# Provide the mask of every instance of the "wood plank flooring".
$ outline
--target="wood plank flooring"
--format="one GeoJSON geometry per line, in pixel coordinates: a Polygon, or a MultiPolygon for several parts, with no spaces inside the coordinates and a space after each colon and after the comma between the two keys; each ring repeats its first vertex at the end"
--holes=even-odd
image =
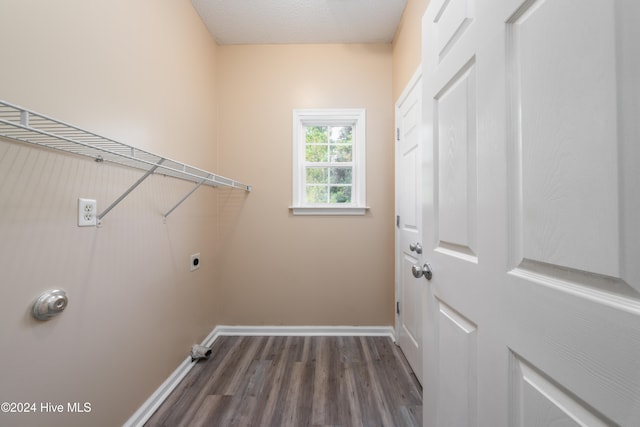
{"type": "Polygon", "coordinates": [[[182,426],[384,426],[405,427],[422,425],[422,390],[399,348],[387,337],[319,337],[279,336],[245,337],[224,336],[215,340],[209,360],[198,362],[144,426],[182,426]]]}

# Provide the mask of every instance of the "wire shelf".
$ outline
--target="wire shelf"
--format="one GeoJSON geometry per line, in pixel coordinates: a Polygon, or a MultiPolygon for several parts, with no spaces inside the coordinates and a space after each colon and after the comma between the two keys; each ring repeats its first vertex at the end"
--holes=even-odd
{"type": "MultiPolygon", "coordinates": [[[[142,170],[147,172],[143,179],[152,173],[156,173],[197,183],[196,189],[201,185],[233,187],[249,192],[252,187],[238,181],[175,161],[96,134],[36,112],[0,100],[0,136],[13,140],[32,144],[47,148],[92,158],[99,162],[106,161],[142,170]]],[[[122,195],[126,196],[139,182],[122,195]]],[[[178,206],[174,206],[165,216],[166,217],[178,206]]]]}

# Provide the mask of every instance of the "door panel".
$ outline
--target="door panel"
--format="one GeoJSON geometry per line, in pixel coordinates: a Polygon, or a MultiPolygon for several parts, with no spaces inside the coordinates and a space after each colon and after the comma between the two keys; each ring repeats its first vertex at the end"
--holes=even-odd
{"type": "Polygon", "coordinates": [[[631,0],[487,0],[475,7],[472,1],[432,0],[423,19],[424,175],[424,260],[431,263],[434,278],[428,283],[424,328],[425,426],[563,426],[640,425],[640,222],[640,167],[640,83],[640,53],[638,49],[640,4],[631,0]]]}
{"type": "Polygon", "coordinates": [[[619,276],[619,257],[618,145],[606,143],[617,139],[616,75],[614,17],[614,2],[600,1],[578,8],[571,1],[538,1],[526,3],[509,22],[508,52],[513,64],[509,71],[510,92],[514,98],[511,103],[512,116],[521,115],[514,123],[513,136],[522,148],[513,161],[522,180],[513,200],[522,200],[521,217],[516,219],[522,239],[520,250],[524,259],[615,277],[619,276]]]}
{"type": "Polygon", "coordinates": [[[517,427],[558,426],[576,427],[583,426],[604,427],[609,425],[582,403],[577,401],[559,385],[523,360],[512,354],[514,366],[514,405],[517,414],[511,425],[517,427]]]}
{"type": "Polygon", "coordinates": [[[396,114],[399,139],[396,143],[396,193],[398,222],[397,227],[397,242],[396,255],[397,299],[399,303],[399,312],[397,316],[398,333],[398,342],[419,381],[422,382],[423,296],[423,282],[412,275],[412,267],[421,263],[421,254],[410,249],[411,245],[422,244],[422,215],[421,198],[422,184],[421,180],[422,162],[420,133],[421,117],[420,80],[418,79],[399,103],[396,114]]]}
{"type": "Polygon", "coordinates": [[[434,97],[433,122],[437,128],[433,131],[437,140],[433,143],[438,146],[438,180],[439,184],[437,208],[438,224],[438,246],[461,254],[475,256],[474,250],[476,237],[476,195],[477,179],[475,166],[476,162],[475,99],[474,93],[475,89],[474,60],[464,65],[455,75],[434,97]]]}
{"type": "Polygon", "coordinates": [[[438,53],[439,58],[443,58],[447,50],[453,46],[456,41],[463,33],[466,28],[472,21],[475,4],[475,0],[452,0],[447,2],[440,2],[439,8],[436,16],[434,20],[434,25],[437,29],[436,37],[438,53]]]}
{"type": "MultiPolygon", "coordinates": [[[[422,317],[421,315],[422,307],[420,303],[421,299],[420,284],[412,274],[412,267],[419,262],[417,258],[403,253],[402,257],[403,261],[400,268],[402,289],[400,301],[401,312],[399,317],[403,320],[400,323],[401,329],[400,333],[401,339],[400,345],[404,352],[412,353],[415,351],[409,349],[421,349],[422,317]]],[[[410,357],[417,363],[420,358],[411,354],[410,357]]]]}
{"type": "Polygon", "coordinates": [[[438,412],[437,425],[456,426],[471,426],[476,418],[476,404],[477,400],[476,373],[477,366],[476,353],[477,326],[443,302],[438,300],[437,305],[438,314],[437,319],[439,359],[440,363],[438,370],[439,376],[438,380],[444,386],[438,387],[442,394],[439,398],[448,403],[438,412]]]}

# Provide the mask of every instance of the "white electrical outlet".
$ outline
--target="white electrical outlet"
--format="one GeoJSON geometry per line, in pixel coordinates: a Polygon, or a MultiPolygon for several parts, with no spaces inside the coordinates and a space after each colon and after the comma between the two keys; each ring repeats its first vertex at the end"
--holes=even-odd
{"type": "Polygon", "coordinates": [[[78,201],[78,226],[82,227],[93,226],[97,226],[97,205],[96,200],[79,198],[78,201]]]}
{"type": "Polygon", "coordinates": [[[199,269],[200,265],[200,253],[195,254],[191,255],[190,260],[190,271],[193,271],[199,269]]]}

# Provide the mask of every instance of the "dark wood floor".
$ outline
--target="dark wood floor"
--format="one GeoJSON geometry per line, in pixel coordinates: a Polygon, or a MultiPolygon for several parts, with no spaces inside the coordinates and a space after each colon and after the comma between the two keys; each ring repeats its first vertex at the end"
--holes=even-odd
{"type": "Polygon", "coordinates": [[[420,426],[422,414],[422,391],[399,348],[387,337],[238,337],[224,336],[215,341],[210,359],[197,364],[145,425],[150,426],[364,426],[420,426]]]}

